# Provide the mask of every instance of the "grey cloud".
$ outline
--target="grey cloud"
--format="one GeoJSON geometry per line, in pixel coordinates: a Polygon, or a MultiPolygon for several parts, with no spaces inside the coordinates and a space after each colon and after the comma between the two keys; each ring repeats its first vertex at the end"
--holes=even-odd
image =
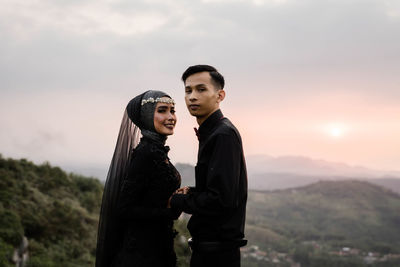
{"type": "MultiPolygon", "coordinates": [[[[64,146],[73,151],[83,148],[70,140],[81,140],[73,125],[80,125],[80,116],[101,108],[104,112],[92,117],[97,122],[108,120],[101,128],[104,133],[114,120],[120,120],[120,116],[104,118],[111,110],[119,110],[131,96],[148,89],[163,89],[180,101],[179,115],[184,113],[180,75],[189,64],[204,63],[216,65],[226,77],[229,102],[225,101],[223,110],[239,116],[255,111],[250,115],[258,121],[267,121],[268,111],[298,111],[292,106],[320,93],[330,96],[324,91],[339,90],[340,101],[351,106],[353,97],[364,97],[378,110],[398,106],[400,77],[400,10],[397,0],[289,0],[283,1],[263,0],[215,0],[211,1],[159,0],[115,0],[43,1],[3,0],[0,4],[0,88],[5,111],[31,108],[30,112],[39,118],[49,115],[34,108],[39,104],[57,110],[59,104],[71,107],[71,113],[66,112],[68,126],[62,134],[15,128],[5,131],[3,142],[12,145],[13,135],[6,132],[25,133],[24,138],[15,139],[14,146],[8,149],[31,155],[39,154],[46,158],[57,158],[56,154],[65,155],[64,146]],[[39,103],[19,103],[17,98],[27,93],[39,96],[50,92],[56,97],[64,97],[55,106],[51,98],[45,98],[39,103]],[[152,25],[144,25],[147,20],[159,16],[152,25]],[[95,96],[105,96],[110,98],[100,102],[95,96]],[[65,97],[73,90],[72,98],[65,97]],[[75,101],[82,96],[86,100],[75,101]]],[[[51,119],[44,119],[43,127],[60,130],[59,124],[67,122],[58,120],[53,124],[51,119]]],[[[95,125],[88,123],[89,129],[96,129],[95,125]]],[[[92,141],[101,144],[112,141],[106,141],[92,141]]],[[[87,159],[82,159],[82,164],[86,164],[87,159]]],[[[294,114],[282,119],[291,118],[294,114]]]]}
{"type": "Polygon", "coordinates": [[[60,133],[56,133],[45,131],[38,131],[28,140],[14,139],[13,142],[18,151],[23,151],[28,154],[35,153],[40,153],[46,151],[50,148],[51,150],[55,147],[61,147],[65,145],[65,139],[64,135],[60,133]]]}
{"type": "MultiPolygon", "coordinates": [[[[121,36],[111,30],[87,33],[70,31],[56,22],[52,25],[43,25],[33,37],[23,42],[14,41],[14,34],[8,33],[6,41],[0,44],[1,57],[9,59],[0,62],[2,86],[9,89],[28,88],[37,90],[42,87],[50,88],[98,90],[103,84],[112,85],[112,80],[131,76],[140,78],[166,74],[176,75],[181,73],[183,66],[200,62],[207,62],[224,67],[225,71],[245,76],[250,75],[252,80],[269,79],[274,83],[286,84],[287,76],[298,82],[312,82],[318,72],[322,80],[332,81],[336,79],[359,79],[361,75],[378,85],[384,77],[397,82],[400,65],[400,53],[398,49],[400,42],[400,17],[389,16],[388,9],[392,2],[376,0],[362,1],[288,1],[278,4],[266,1],[264,5],[255,5],[253,1],[192,2],[179,1],[117,1],[113,2],[95,1],[63,1],[63,5],[52,3],[52,8],[71,10],[84,9],[89,19],[92,12],[104,12],[98,5],[124,18],[144,14],[162,14],[166,22],[147,32],[130,34],[121,36]],[[251,74],[240,74],[244,68],[251,74]]],[[[1,20],[0,29],[4,31],[5,25],[21,23],[19,18],[9,18],[1,20]]],[[[389,93],[394,94],[393,86],[386,86],[389,93]]],[[[89,23],[96,23],[97,16],[94,20],[89,23]]]]}

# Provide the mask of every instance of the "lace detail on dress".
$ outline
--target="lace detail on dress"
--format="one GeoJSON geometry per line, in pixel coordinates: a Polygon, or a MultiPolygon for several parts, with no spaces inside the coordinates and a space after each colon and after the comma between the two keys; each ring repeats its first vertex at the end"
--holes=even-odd
{"type": "Polygon", "coordinates": [[[120,202],[121,218],[124,218],[124,223],[120,225],[124,228],[124,243],[118,258],[121,264],[115,266],[124,266],[137,264],[143,259],[143,266],[153,266],[153,260],[161,261],[154,266],[176,266],[176,256],[174,252],[173,240],[177,233],[173,228],[173,220],[179,216],[180,212],[171,209],[167,209],[167,201],[174,191],[180,187],[181,179],[179,174],[175,167],[170,163],[168,156],[169,147],[160,145],[146,141],[138,145],[134,151],[131,164],[131,169],[123,183],[120,202]],[[158,244],[153,244],[156,238],[158,244]]]}

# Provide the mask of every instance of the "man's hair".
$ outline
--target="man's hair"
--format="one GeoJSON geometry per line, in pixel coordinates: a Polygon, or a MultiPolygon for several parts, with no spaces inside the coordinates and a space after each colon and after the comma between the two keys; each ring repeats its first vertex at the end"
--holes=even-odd
{"type": "Polygon", "coordinates": [[[185,82],[188,77],[194,74],[202,72],[209,72],[211,79],[218,89],[223,89],[225,84],[225,82],[224,78],[217,70],[217,69],[209,65],[193,65],[195,66],[190,66],[182,75],[182,81],[185,82]]]}

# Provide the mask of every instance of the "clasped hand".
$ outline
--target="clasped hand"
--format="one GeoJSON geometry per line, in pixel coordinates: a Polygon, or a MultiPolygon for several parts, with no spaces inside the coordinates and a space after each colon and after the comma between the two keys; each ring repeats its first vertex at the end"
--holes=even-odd
{"type": "MultiPolygon", "coordinates": [[[[188,186],[187,186],[180,188],[175,191],[172,195],[176,194],[188,194],[190,189],[188,186]]],[[[170,202],[172,197],[172,196],[168,199],[167,206],[167,208],[171,208],[170,202]]]]}
{"type": "Polygon", "coordinates": [[[188,186],[183,187],[176,190],[173,194],[188,194],[188,193],[190,189],[188,186]]]}

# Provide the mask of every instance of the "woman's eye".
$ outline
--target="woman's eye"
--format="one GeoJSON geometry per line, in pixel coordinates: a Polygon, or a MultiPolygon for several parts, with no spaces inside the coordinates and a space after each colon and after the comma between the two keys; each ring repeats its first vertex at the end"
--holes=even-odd
{"type": "Polygon", "coordinates": [[[172,113],[170,114],[175,114],[176,111],[174,110],[169,111],[172,113]]]}

